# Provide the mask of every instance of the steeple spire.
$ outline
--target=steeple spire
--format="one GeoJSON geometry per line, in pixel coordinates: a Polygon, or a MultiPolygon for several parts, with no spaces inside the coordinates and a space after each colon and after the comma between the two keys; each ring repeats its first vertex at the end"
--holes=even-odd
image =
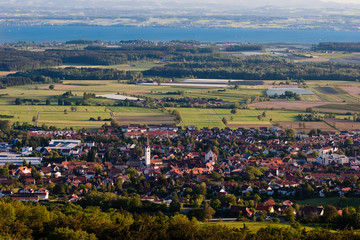
{"type": "Polygon", "coordinates": [[[151,164],[151,150],[149,142],[149,138],[147,135],[147,143],[145,149],[145,164],[147,168],[150,168],[151,164]]]}

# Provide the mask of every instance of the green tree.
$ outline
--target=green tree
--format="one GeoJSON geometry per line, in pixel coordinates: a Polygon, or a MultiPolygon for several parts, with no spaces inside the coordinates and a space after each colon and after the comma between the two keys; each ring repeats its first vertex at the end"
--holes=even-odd
{"type": "Polygon", "coordinates": [[[95,149],[91,149],[88,154],[87,157],[87,162],[95,162],[96,160],[96,154],[97,154],[95,149]]]}
{"type": "Polygon", "coordinates": [[[285,211],[285,218],[288,222],[293,223],[295,222],[296,218],[296,216],[294,208],[290,207],[285,211]]]}
{"type": "Polygon", "coordinates": [[[5,132],[10,130],[11,129],[11,125],[10,121],[6,120],[0,120],[0,130],[4,131],[5,132]]]}
{"type": "Polygon", "coordinates": [[[16,98],[15,101],[15,105],[22,105],[22,100],[20,98],[16,98]]]}
{"type": "Polygon", "coordinates": [[[337,211],[336,207],[335,207],[331,205],[326,205],[324,209],[324,213],[322,217],[324,222],[327,223],[334,223],[336,222],[338,217],[339,217],[338,211],[337,211]]]}
{"type": "Polygon", "coordinates": [[[210,205],[211,207],[216,210],[221,206],[221,201],[219,199],[215,198],[213,198],[212,200],[211,198],[210,205]]]}
{"type": "Polygon", "coordinates": [[[286,129],[286,136],[291,139],[295,139],[296,133],[294,129],[286,129]]]}
{"type": "Polygon", "coordinates": [[[127,173],[130,177],[134,177],[138,176],[138,171],[134,168],[128,168],[126,171],[126,175],[127,173]]]}
{"type": "Polygon", "coordinates": [[[35,169],[32,169],[32,170],[31,174],[33,178],[37,181],[41,179],[42,177],[40,172],[35,169]]]}
{"type": "Polygon", "coordinates": [[[182,207],[182,205],[179,200],[174,199],[170,204],[169,207],[169,211],[173,212],[177,212],[181,211],[182,207]]]}
{"type": "Polygon", "coordinates": [[[65,228],[55,228],[50,234],[48,239],[61,240],[95,240],[97,239],[95,234],[91,233],[87,233],[86,231],[80,230],[74,230],[67,227],[65,228]]]}
{"type": "Polygon", "coordinates": [[[224,117],[223,117],[222,121],[224,125],[227,125],[228,123],[227,119],[224,117]]]}
{"type": "Polygon", "coordinates": [[[173,216],[170,220],[168,228],[169,239],[179,240],[190,239],[195,239],[196,233],[200,230],[200,226],[199,222],[195,219],[189,220],[186,216],[178,214],[178,215],[173,216]]]}

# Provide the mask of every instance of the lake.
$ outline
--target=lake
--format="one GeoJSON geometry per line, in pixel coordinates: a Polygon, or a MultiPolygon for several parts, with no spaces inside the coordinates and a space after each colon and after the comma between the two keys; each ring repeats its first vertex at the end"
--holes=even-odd
{"type": "Polygon", "coordinates": [[[158,41],[183,40],[197,40],[203,42],[233,42],[246,43],[250,42],[255,43],[303,43],[312,44],[329,41],[342,42],[358,42],[360,38],[360,31],[336,31],[314,30],[297,30],[275,29],[250,29],[228,28],[177,28],[155,27],[125,27],[91,26],[0,26],[0,43],[15,43],[20,41],[29,42],[64,42],[70,40],[84,39],[93,40],[113,41],[128,40],[136,40],[140,39],[158,41]]]}

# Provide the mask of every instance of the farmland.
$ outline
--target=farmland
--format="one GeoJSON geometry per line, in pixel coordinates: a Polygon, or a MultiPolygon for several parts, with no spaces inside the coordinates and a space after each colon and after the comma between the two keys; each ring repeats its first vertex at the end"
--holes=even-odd
{"type": "Polygon", "coordinates": [[[325,94],[338,94],[339,92],[335,89],[331,87],[316,87],[317,90],[325,94]]]}
{"type": "Polygon", "coordinates": [[[308,132],[312,130],[313,129],[320,129],[323,131],[336,131],[336,129],[322,121],[320,122],[282,122],[280,121],[275,123],[279,124],[282,128],[287,129],[294,129],[298,131],[308,132]]]}
{"type": "Polygon", "coordinates": [[[300,200],[295,203],[303,205],[307,204],[310,205],[323,205],[321,206],[331,205],[339,207],[353,206],[353,207],[357,208],[360,206],[360,202],[358,198],[354,197],[344,198],[336,197],[318,198],[320,197],[316,198],[312,198],[304,200],[300,200]]]}
{"type": "Polygon", "coordinates": [[[26,106],[4,105],[0,107],[0,119],[9,120],[13,122],[24,122],[33,123],[34,118],[38,115],[37,123],[39,127],[43,124],[50,126],[55,126],[61,128],[67,128],[72,127],[77,129],[80,128],[87,128],[92,129],[101,127],[105,123],[110,124],[111,114],[120,124],[135,124],[133,123],[143,124],[174,123],[173,117],[169,114],[156,109],[141,108],[135,107],[113,107],[89,106],[77,106],[72,108],[71,106],[51,106],[29,105],[26,106]],[[7,116],[12,116],[12,118],[7,118],[7,116]]]}
{"type": "Polygon", "coordinates": [[[161,112],[160,110],[156,109],[139,108],[131,107],[109,107],[109,108],[112,112],[113,116],[115,120],[118,124],[160,124],[158,123],[166,124],[170,124],[174,123],[174,121],[173,117],[169,114],[165,112],[161,112]]]}
{"type": "MultiPolygon", "coordinates": [[[[209,226],[216,225],[220,225],[229,227],[242,228],[244,227],[244,225],[253,233],[257,232],[260,228],[272,227],[283,228],[290,227],[290,224],[286,223],[282,223],[264,222],[212,222],[208,223],[202,223],[205,225],[209,226]]],[[[314,227],[304,226],[307,231],[314,229],[312,228],[314,227]]]]}
{"type": "Polygon", "coordinates": [[[330,103],[335,103],[339,105],[345,104],[346,103],[338,102],[317,101],[285,101],[279,100],[281,101],[273,101],[259,102],[251,104],[248,106],[255,108],[272,109],[270,108],[277,109],[282,109],[293,110],[297,109],[304,110],[309,107],[314,107],[323,106],[330,103]]]}
{"type": "MultiPolygon", "coordinates": [[[[55,126],[61,128],[67,128],[71,127],[76,128],[97,128],[109,121],[100,120],[101,119],[110,119],[110,115],[109,110],[103,107],[87,106],[78,106],[72,110],[70,106],[38,106],[34,105],[28,106],[22,106],[6,105],[0,107],[0,111],[1,115],[13,116],[13,118],[7,119],[14,122],[26,122],[33,123],[34,118],[38,116],[37,123],[39,126],[43,124],[50,126],[55,126]],[[90,121],[89,118],[99,119],[98,121],[90,121]]],[[[6,119],[8,118],[1,118],[6,119]]]]}
{"type": "Polygon", "coordinates": [[[335,128],[341,131],[352,130],[360,130],[360,122],[355,122],[351,120],[337,119],[325,119],[326,122],[335,128]]]}
{"type": "MultiPolygon", "coordinates": [[[[226,126],[233,128],[242,127],[246,128],[268,126],[278,123],[285,128],[292,128],[303,131],[308,131],[315,127],[325,130],[337,130],[349,128],[356,129],[360,128],[357,123],[353,122],[336,122],[335,126],[321,122],[299,122],[298,115],[305,113],[306,108],[312,108],[316,111],[338,113],[359,112],[360,108],[358,104],[360,100],[360,84],[356,82],[326,81],[307,81],[304,87],[296,83],[285,84],[281,81],[263,81],[262,85],[233,85],[226,88],[218,87],[207,87],[205,83],[201,86],[177,86],[129,84],[122,80],[66,80],[59,84],[55,84],[53,89],[49,90],[49,84],[26,85],[0,89],[0,111],[3,119],[7,119],[13,122],[26,122],[33,123],[34,118],[38,115],[37,126],[44,124],[49,126],[83,128],[95,129],[106,123],[109,124],[112,117],[120,124],[130,124],[134,123],[145,124],[175,123],[174,119],[166,110],[178,110],[182,119],[180,126],[194,125],[201,127],[218,127],[222,128],[226,126]],[[122,102],[118,100],[101,98],[91,98],[87,100],[85,106],[76,106],[77,111],[71,111],[71,106],[58,106],[58,98],[70,90],[73,95],[67,99],[74,107],[76,102],[82,100],[84,92],[98,95],[113,94],[145,99],[181,98],[204,99],[213,99],[227,104],[228,108],[209,108],[209,106],[192,106],[202,108],[188,108],[180,107],[177,103],[172,107],[168,107],[161,111],[156,108],[130,107],[116,107],[122,102]],[[296,88],[312,91],[314,95],[300,95],[300,100],[270,100],[266,99],[266,91],[271,88],[296,88]],[[230,113],[230,107],[236,103],[241,106],[234,115],[230,113]],[[24,100],[23,105],[15,107],[14,103],[17,98],[24,100]],[[258,117],[265,111],[266,117],[259,119],[258,117]],[[46,100],[51,102],[49,106],[45,105],[46,100]],[[227,125],[222,122],[224,117],[227,121],[227,125]],[[258,101],[259,97],[266,101],[258,101]],[[241,109],[245,106],[249,109],[241,109]]],[[[338,115],[336,121],[348,116],[338,115]]]]}
{"type": "Polygon", "coordinates": [[[265,111],[267,116],[261,120],[258,119],[258,116],[265,112],[261,110],[247,109],[239,109],[236,114],[231,114],[229,109],[206,109],[184,108],[177,108],[177,109],[182,117],[183,125],[194,125],[200,127],[217,127],[224,128],[225,124],[221,121],[224,117],[228,121],[228,125],[232,127],[249,127],[268,126],[272,125],[271,121],[296,121],[298,116],[299,112],[290,111],[274,110],[269,110],[265,111]]]}

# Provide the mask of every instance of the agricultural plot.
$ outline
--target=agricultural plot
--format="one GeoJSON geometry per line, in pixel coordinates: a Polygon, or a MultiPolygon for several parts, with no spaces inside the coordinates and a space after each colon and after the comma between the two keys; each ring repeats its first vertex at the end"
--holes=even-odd
{"type": "Polygon", "coordinates": [[[222,121],[223,118],[226,118],[229,127],[237,128],[240,127],[247,127],[272,126],[272,121],[296,121],[298,116],[299,112],[290,111],[272,110],[266,110],[265,113],[266,116],[259,120],[258,116],[264,112],[263,110],[239,109],[236,114],[231,114],[230,109],[206,109],[184,108],[177,108],[182,118],[183,122],[182,126],[194,125],[200,127],[216,127],[223,128],[226,126],[222,121]]]}
{"type": "MultiPolygon", "coordinates": [[[[321,91],[318,90],[317,87],[311,87],[310,89],[318,96],[319,96],[322,101],[335,102],[341,102],[342,100],[341,98],[336,95],[338,94],[331,94],[325,93],[321,91]]],[[[336,91],[335,89],[334,91],[336,91]]]]}
{"type": "Polygon", "coordinates": [[[356,130],[360,130],[360,122],[355,122],[351,120],[337,119],[338,118],[332,119],[333,118],[328,118],[324,120],[335,128],[339,130],[339,131],[356,130]]]}
{"type": "MultiPolygon", "coordinates": [[[[68,80],[61,84],[55,84],[53,90],[49,90],[49,84],[45,84],[10,87],[6,89],[0,89],[0,105],[13,105],[17,97],[23,100],[28,100],[28,104],[33,100],[43,105],[48,98],[52,104],[57,104],[58,97],[70,90],[74,96],[68,100],[74,103],[77,99],[81,99],[85,92],[108,96],[108,94],[125,95],[129,97],[145,97],[158,98],[171,97],[178,98],[186,96],[194,98],[208,98],[219,99],[233,103],[237,102],[241,103],[245,103],[247,99],[257,96],[265,96],[265,90],[268,86],[264,85],[248,86],[242,86],[238,89],[230,89],[212,88],[204,86],[199,87],[173,86],[162,86],[154,85],[150,86],[142,85],[127,84],[122,81],[119,82],[115,81],[80,80],[68,80]],[[167,94],[169,92],[184,92],[184,95],[174,94],[175,95],[167,94]]],[[[91,105],[113,105],[118,100],[104,99],[90,99],[86,102],[91,105]]]]}
{"type": "Polygon", "coordinates": [[[315,94],[311,91],[300,88],[271,88],[266,91],[266,95],[269,96],[281,95],[285,95],[285,92],[289,91],[290,92],[296,93],[298,95],[311,95],[315,94]]]}
{"type": "Polygon", "coordinates": [[[226,126],[233,129],[242,128],[246,129],[253,128],[257,129],[263,127],[271,128],[273,126],[270,122],[266,124],[267,123],[262,124],[258,124],[254,123],[255,124],[249,124],[248,122],[240,123],[242,122],[238,123],[240,122],[236,123],[232,122],[226,126]]]}
{"type": "Polygon", "coordinates": [[[0,119],[4,120],[8,120],[12,122],[24,122],[33,123],[36,118],[38,126],[44,124],[50,126],[55,126],[61,128],[67,128],[71,127],[76,128],[98,128],[107,122],[108,124],[110,120],[104,121],[104,119],[111,119],[110,110],[104,107],[90,106],[79,106],[72,108],[69,106],[57,106],[23,105],[19,106],[13,105],[7,105],[3,106],[0,106],[0,115],[1,113],[0,119]],[[14,117],[12,118],[7,118],[1,117],[5,115],[14,117]],[[89,120],[92,118],[94,120],[89,120]]]}
{"type": "MultiPolygon", "coordinates": [[[[270,227],[283,228],[289,228],[291,224],[287,223],[283,223],[263,222],[238,222],[240,221],[232,222],[228,222],[222,221],[224,222],[217,222],[203,223],[204,225],[209,226],[219,225],[228,227],[233,228],[242,228],[245,226],[244,225],[253,233],[255,233],[262,228],[270,227]]],[[[314,229],[313,227],[306,226],[302,226],[308,231],[314,229]]]]}
{"type": "Polygon", "coordinates": [[[316,95],[301,95],[300,98],[302,101],[321,101],[319,97],[316,95]]]}
{"type": "Polygon", "coordinates": [[[36,99],[40,101],[44,102],[49,98],[55,96],[53,95],[58,95],[62,94],[67,91],[63,90],[53,91],[48,89],[48,85],[40,85],[36,86],[32,85],[26,85],[24,86],[11,87],[4,89],[0,89],[0,105],[9,105],[14,104],[16,98],[25,99],[36,99]],[[47,90],[37,88],[42,86],[46,86],[47,90]]]}
{"type": "Polygon", "coordinates": [[[343,86],[345,87],[341,87],[344,91],[352,95],[356,95],[354,96],[360,95],[360,87],[358,86],[354,86],[348,87],[350,86],[343,86]]]}
{"type": "Polygon", "coordinates": [[[304,110],[307,108],[312,107],[316,107],[326,105],[330,103],[335,104],[340,104],[338,105],[347,104],[342,102],[337,102],[317,101],[290,101],[282,100],[284,101],[279,100],[281,101],[273,101],[259,102],[247,105],[252,108],[256,108],[271,109],[271,108],[276,109],[298,110],[304,110]]]}
{"type": "Polygon", "coordinates": [[[257,96],[265,96],[265,91],[262,89],[240,88],[242,89],[228,89],[225,91],[205,91],[198,93],[200,92],[192,92],[185,95],[195,98],[216,98],[233,103],[237,102],[241,103],[245,103],[247,99],[257,96]]]}
{"type": "Polygon", "coordinates": [[[347,112],[356,111],[360,111],[360,104],[338,104],[332,103],[334,104],[328,104],[320,106],[317,106],[318,108],[323,109],[330,109],[343,110],[347,112]]]}
{"type": "Polygon", "coordinates": [[[293,129],[297,131],[308,132],[312,130],[313,129],[320,129],[323,131],[336,131],[336,129],[335,129],[324,122],[288,122],[290,121],[282,122],[280,121],[275,123],[279,124],[282,128],[287,129],[293,129]]]}
{"type": "Polygon", "coordinates": [[[343,208],[349,206],[355,207],[356,208],[360,207],[360,202],[358,197],[348,197],[344,199],[345,198],[335,197],[329,197],[323,198],[319,197],[317,198],[313,198],[302,200],[300,200],[296,201],[297,204],[304,205],[318,206],[320,205],[324,206],[329,205],[337,206],[343,208]]]}
{"type": "Polygon", "coordinates": [[[316,87],[316,91],[317,90],[325,94],[338,94],[339,92],[335,89],[331,87],[316,87]]]}
{"type": "Polygon", "coordinates": [[[156,109],[141,108],[133,107],[109,107],[109,108],[112,112],[113,117],[117,123],[122,124],[173,124],[175,123],[174,119],[169,113],[165,112],[161,112],[160,110],[156,109]]]}
{"type": "Polygon", "coordinates": [[[0,76],[8,76],[6,75],[17,73],[14,71],[0,71],[0,76]]]}

